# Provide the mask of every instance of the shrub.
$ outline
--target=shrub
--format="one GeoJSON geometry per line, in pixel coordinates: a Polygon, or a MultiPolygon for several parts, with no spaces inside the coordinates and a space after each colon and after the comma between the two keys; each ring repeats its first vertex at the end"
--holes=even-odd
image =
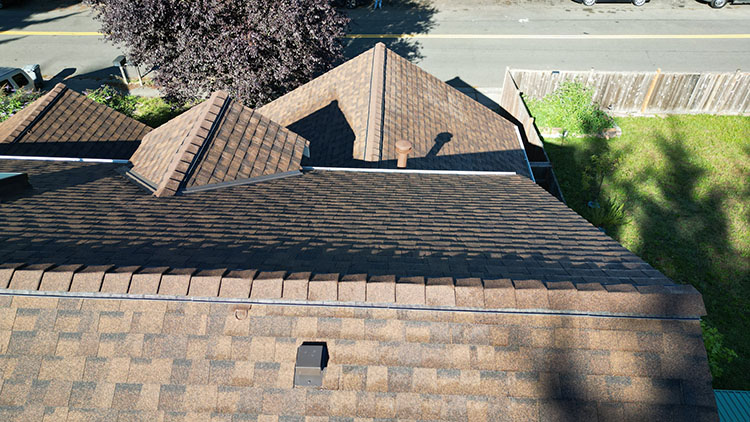
{"type": "Polygon", "coordinates": [[[567,81],[562,83],[558,89],[541,99],[535,99],[524,95],[523,98],[527,105],[538,126],[543,127],[558,127],[575,134],[600,134],[603,130],[613,127],[613,120],[593,102],[593,89],[586,87],[583,83],[575,81],[567,81]]]}
{"type": "Polygon", "coordinates": [[[7,120],[9,118],[40,97],[41,93],[37,92],[19,91],[8,93],[1,89],[0,90],[0,122],[7,120]]]}
{"type": "Polygon", "coordinates": [[[190,107],[191,103],[177,102],[158,97],[140,97],[128,94],[123,94],[111,86],[103,85],[95,90],[86,92],[86,95],[91,99],[114,109],[145,124],[155,128],[177,116],[185,111],[190,107]]]}
{"type": "Polygon", "coordinates": [[[85,94],[88,98],[112,108],[117,111],[127,116],[132,117],[138,101],[136,96],[122,94],[113,87],[106,85],[101,85],[100,87],[92,91],[86,91],[85,94]]]}
{"type": "Polygon", "coordinates": [[[703,338],[708,357],[709,365],[713,378],[721,377],[725,370],[734,359],[738,357],[735,351],[724,346],[724,336],[714,327],[707,322],[702,320],[701,325],[703,333],[703,338]]]}
{"type": "Polygon", "coordinates": [[[341,39],[345,34],[348,18],[333,7],[330,1],[309,0],[86,0],[93,7],[107,39],[124,47],[131,63],[155,69],[154,83],[168,96],[182,101],[202,97],[215,90],[224,89],[248,106],[256,107],[280,96],[328,70],[343,57],[341,39]]]}

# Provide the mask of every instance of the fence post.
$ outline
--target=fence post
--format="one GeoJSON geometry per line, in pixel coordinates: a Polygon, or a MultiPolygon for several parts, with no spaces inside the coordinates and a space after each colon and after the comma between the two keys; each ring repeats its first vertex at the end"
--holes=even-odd
{"type": "Polygon", "coordinates": [[[657,68],[656,74],[654,76],[652,80],[643,102],[641,109],[641,113],[642,115],[645,111],[649,103],[654,89],[658,78],[660,74],[660,68],[657,68]]]}

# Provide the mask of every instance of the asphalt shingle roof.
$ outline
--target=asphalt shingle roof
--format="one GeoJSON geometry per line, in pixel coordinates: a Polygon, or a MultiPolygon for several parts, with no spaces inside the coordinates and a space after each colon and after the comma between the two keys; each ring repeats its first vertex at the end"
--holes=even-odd
{"type": "Polygon", "coordinates": [[[331,166],[396,168],[395,142],[405,140],[414,144],[407,168],[420,169],[511,171],[530,177],[527,159],[513,123],[490,110],[391,51],[381,43],[374,48],[259,109],[260,113],[298,133],[310,141],[311,156],[303,163],[314,166],[331,166]]]}
{"type": "Polygon", "coordinates": [[[57,84],[52,90],[4,122],[0,123],[0,155],[58,157],[128,159],[138,147],[142,138],[151,131],[151,128],[108,107],[71,90],[62,84],[57,84]]]}
{"type": "MultiPolygon", "coordinates": [[[[27,172],[32,187],[0,199],[0,420],[224,420],[506,420],[678,420],[717,421],[717,413],[699,319],[705,312],[701,296],[693,287],[675,284],[533,183],[512,125],[379,46],[256,112],[240,106],[222,92],[147,136],[128,166],[100,163],[0,160],[0,172],[27,172]],[[299,168],[306,140],[296,134],[310,138],[310,164],[392,167],[394,142],[406,138],[415,145],[410,167],[513,171],[518,174],[314,170],[252,184],[233,183],[299,168]],[[305,341],[325,342],[330,356],[320,389],[293,386],[296,349],[305,341]]],[[[39,107],[32,107],[16,120],[29,120],[39,107]]]]}
{"type": "Polygon", "coordinates": [[[223,91],[217,91],[207,100],[145,136],[141,145],[132,157],[133,171],[140,180],[145,180],[157,196],[170,196],[187,189],[251,179],[259,177],[300,170],[300,163],[307,141],[296,134],[282,127],[249,108],[243,106],[223,91]]]}
{"type": "Polygon", "coordinates": [[[434,174],[394,174],[316,171],[299,176],[157,200],[116,172],[117,165],[0,160],[0,171],[28,173],[33,188],[20,196],[2,203],[0,217],[6,226],[0,236],[0,262],[101,264],[212,268],[221,267],[296,272],[394,274],[402,276],[534,279],[543,281],[598,282],[626,282],[635,285],[671,284],[670,280],[584,220],[531,181],[521,176],[477,176],[434,174]]]}

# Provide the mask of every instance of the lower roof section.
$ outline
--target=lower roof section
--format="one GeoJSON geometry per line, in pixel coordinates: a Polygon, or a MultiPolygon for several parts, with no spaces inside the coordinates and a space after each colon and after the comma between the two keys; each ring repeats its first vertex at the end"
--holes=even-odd
{"type": "Polygon", "coordinates": [[[15,197],[3,198],[0,214],[4,227],[0,235],[0,262],[46,263],[212,269],[221,268],[272,271],[436,277],[531,280],[554,282],[648,285],[672,284],[671,281],[523,176],[485,176],[313,171],[299,176],[166,198],[155,198],[117,172],[118,164],[102,164],[0,160],[0,172],[27,172],[32,188],[15,197]]]}
{"type": "Polygon", "coordinates": [[[190,301],[110,300],[0,296],[0,326],[5,334],[0,345],[1,420],[40,420],[55,416],[72,420],[182,420],[302,420],[307,416],[324,420],[358,420],[525,421],[529,420],[614,421],[626,420],[717,421],[715,401],[699,322],[539,315],[512,315],[385,309],[356,309],[340,307],[302,307],[195,303],[190,301]],[[320,388],[293,387],[297,348],[305,341],[326,342],[329,357],[320,388]]]}

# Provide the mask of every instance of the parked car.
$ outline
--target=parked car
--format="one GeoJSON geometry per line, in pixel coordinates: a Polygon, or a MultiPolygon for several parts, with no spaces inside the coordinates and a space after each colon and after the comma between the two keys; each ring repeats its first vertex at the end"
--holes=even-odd
{"type": "MultiPolygon", "coordinates": [[[[636,6],[641,6],[645,4],[648,0],[619,0],[621,1],[615,0],[610,0],[605,2],[629,2],[636,6]]],[[[587,6],[592,6],[596,4],[598,0],[581,0],[581,3],[587,6]]]]}
{"type": "Polygon", "coordinates": [[[7,93],[18,90],[30,90],[41,89],[43,82],[39,64],[36,64],[20,68],[0,67],[0,90],[1,90],[7,93]]]}
{"type": "Polygon", "coordinates": [[[730,3],[735,4],[750,4],[750,0],[709,0],[708,2],[711,7],[714,8],[718,9],[719,8],[723,8],[726,4],[730,3]]]}

